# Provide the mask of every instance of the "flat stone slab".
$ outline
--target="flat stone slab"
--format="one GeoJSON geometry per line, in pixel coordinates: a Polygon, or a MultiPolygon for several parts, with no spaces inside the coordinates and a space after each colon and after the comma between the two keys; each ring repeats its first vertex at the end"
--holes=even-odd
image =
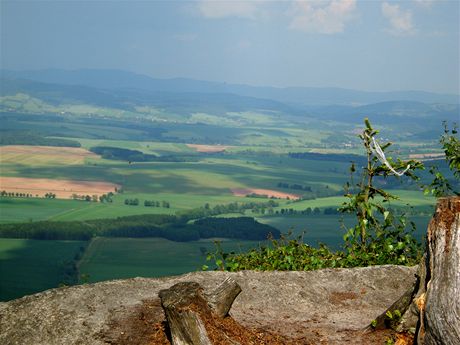
{"type": "Polygon", "coordinates": [[[206,292],[213,290],[229,275],[243,288],[230,310],[230,314],[236,321],[248,328],[255,328],[302,340],[299,344],[353,344],[382,344],[381,338],[363,331],[370,322],[383,312],[415,282],[416,267],[390,266],[376,266],[363,268],[345,269],[328,269],[305,272],[266,272],[244,271],[235,273],[223,272],[196,272],[178,276],[162,278],[139,278],[119,280],[54,289],[0,304],[0,343],[5,345],[14,344],[54,345],[73,344],[149,344],[149,329],[152,323],[164,321],[164,314],[159,301],[158,292],[179,282],[192,281],[201,284],[206,292]]]}

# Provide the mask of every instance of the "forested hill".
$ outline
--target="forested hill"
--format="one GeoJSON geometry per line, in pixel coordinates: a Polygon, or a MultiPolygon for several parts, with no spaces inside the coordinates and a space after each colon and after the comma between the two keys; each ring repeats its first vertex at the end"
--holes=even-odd
{"type": "Polygon", "coordinates": [[[309,105],[339,105],[368,104],[391,101],[409,101],[429,103],[447,103],[456,104],[460,103],[460,95],[446,94],[441,94],[419,91],[373,92],[369,92],[338,88],[291,87],[283,88],[254,86],[197,80],[183,78],[163,79],[152,78],[147,76],[120,70],[104,70],[90,69],[70,70],[48,69],[49,70],[19,71],[2,70],[0,75],[4,78],[25,79],[46,83],[50,83],[66,85],[77,85],[105,89],[133,89],[160,92],[183,93],[221,93],[268,99],[285,103],[309,105]]]}

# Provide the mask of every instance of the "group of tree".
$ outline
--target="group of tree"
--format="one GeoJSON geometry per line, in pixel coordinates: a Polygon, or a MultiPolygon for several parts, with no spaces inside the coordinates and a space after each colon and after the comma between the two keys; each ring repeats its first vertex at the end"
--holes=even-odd
{"type": "Polygon", "coordinates": [[[0,237],[9,238],[40,239],[38,240],[78,240],[85,241],[91,239],[95,233],[95,228],[87,223],[78,221],[68,222],[37,221],[39,222],[0,224],[0,237]]]}
{"type": "Polygon", "coordinates": [[[277,185],[278,188],[291,189],[295,190],[299,190],[303,191],[312,192],[312,188],[309,186],[297,184],[291,184],[284,182],[279,182],[277,185]]]}
{"type": "MultiPolygon", "coordinates": [[[[161,201],[149,200],[145,200],[143,204],[144,204],[145,207],[155,207],[170,208],[171,206],[169,202],[164,200],[160,202],[161,201]]],[[[140,205],[140,202],[138,198],[134,198],[130,199],[131,198],[127,198],[124,200],[124,204],[127,205],[136,206],[140,205]]]]}
{"type": "Polygon", "coordinates": [[[105,159],[126,161],[130,163],[133,162],[178,162],[193,161],[197,158],[192,156],[176,155],[159,156],[152,154],[148,154],[140,151],[116,147],[97,146],[89,149],[92,152],[102,156],[105,159]]]}
{"type": "Polygon", "coordinates": [[[250,194],[246,194],[245,197],[252,198],[256,198],[269,199],[267,198],[274,199],[278,199],[280,198],[273,196],[269,196],[268,194],[252,193],[248,193],[250,194]]]}
{"type": "Polygon", "coordinates": [[[83,195],[85,194],[80,195],[75,193],[73,193],[71,197],[74,200],[80,200],[90,202],[98,202],[98,198],[99,199],[97,195],[83,195]]]}
{"type": "Polygon", "coordinates": [[[108,203],[112,203],[113,201],[112,197],[113,199],[114,193],[112,192],[108,192],[110,193],[100,195],[99,197],[99,201],[102,203],[106,202],[108,203]]]}
{"type": "Polygon", "coordinates": [[[2,130],[0,133],[0,146],[5,145],[25,145],[44,146],[67,147],[81,147],[81,144],[77,141],[68,139],[56,138],[49,138],[42,135],[38,133],[30,131],[20,131],[2,130]]]}
{"type": "Polygon", "coordinates": [[[68,286],[77,284],[79,281],[79,276],[80,276],[78,267],[78,263],[81,259],[89,242],[88,240],[84,245],[80,246],[78,250],[72,259],[62,262],[59,268],[59,277],[60,285],[68,286]]]}
{"type": "Polygon", "coordinates": [[[170,208],[170,203],[166,201],[161,201],[161,204],[160,201],[149,200],[145,200],[144,202],[144,206],[149,207],[155,207],[170,208]]]}
{"type": "Polygon", "coordinates": [[[115,147],[109,147],[98,146],[90,148],[91,152],[101,155],[105,159],[118,160],[122,160],[130,162],[144,162],[153,161],[157,159],[157,155],[147,154],[137,150],[133,150],[115,147]]]}
{"type": "Polygon", "coordinates": [[[3,197],[9,197],[26,198],[30,198],[34,197],[33,194],[29,193],[12,192],[8,192],[4,190],[3,189],[0,193],[0,196],[3,197]]]}
{"type": "Polygon", "coordinates": [[[210,238],[217,237],[234,238],[252,240],[266,240],[269,236],[275,238],[275,239],[280,238],[280,232],[279,230],[268,225],[257,222],[254,218],[250,217],[226,218],[216,218],[210,217],[201,219],[195,221],[194,225],[199,227],[200,236],[203,238],[210,238]]]}
{"type": "Polygon", "coordinates": [[[124,200],[124,204],[126,205],[130,205],[135,206],[139,205],[139,200],[138,198],[128,199],[128,198],[124,200]]]}
{"type": "Polygon", "coordinates": [[[247,217],[231,218],[205,218],[196,222],[190,222],[188,217],[184,216],[160,215],[150,214],[146,215],[129,216],[110,219],[102,219],[64,222],[44,221],[22,223],[0,224],[0,237],[9,238],[21,238],[45,240],[88,240],[95,236],[112,237],[130,237],[134,238],[153,237],[160,237],[175,241],[190,241],[202,238],[216,237],[265,240],[270,233],[274,237],[279,237],[279,230],[272,227],[259,223],[252,218],[247,217]]]}
{"type": "MultiPolygon", "coordinates": [[[[313,208],[309,207],[303,210],[298,210],[291,208],[282,208],[279,210],[275,210],[275,215],[280,215],[284,216],[289,215],[320,215],[322,212],[320,208],[316,207],[313,208]]],[[[324,215],[325,214],[332,214],[332,213],[326,213],[326,211],[329,212],[329,209],[330,208],[323,210],[324,215]]]]}
{"type": "Polygon", "coordinates": [[[343,162],[348,163],[352,161],[360,165],[365,163],[365,156],[358,155],[352,154],[326,154],[310,152],[291,152],[287,154],[290,158],[310,160],[324,161],[328,161],[343,162]]]}
{"type": "Polygon", "coordinates": [[[265,202],[234,202],[226,204],[219,204],[212,206],[208,203],[201,207],[185,211],[181,211],[178,215],[190,220],[195,219],[226,214],[237,213],[244,214],[246,210],[250,210],[254,213],[260,213],[264,210],[269,209],[279,206],[279,203],[275,200],[271,199],[265,202]]]}
{"type": "MultiPolygon", "coordinates": [[[[37,194],[34,195],[30,193],[18,192],[9,192],[5,190],[3,190],[0,192],[0,196],[3,197],[25,198],[39,198],[39,195],[37,194]]],[[[49,199],[55,199],[57,195],[56,194],[51,192],[48,192],[44,194],[44,198],[49,199]]]]}

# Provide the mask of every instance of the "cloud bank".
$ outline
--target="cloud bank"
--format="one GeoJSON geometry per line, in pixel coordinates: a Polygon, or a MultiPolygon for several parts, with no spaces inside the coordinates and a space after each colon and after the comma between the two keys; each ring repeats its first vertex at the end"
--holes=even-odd
{"type": "Polygon", "coordinates": [[[402,10],[398,4],[393,5],[387,2],[383,2],[381,6],[382,13],[384,17],[388,20],[389,24],[389,28],[386,29],[386,31],[393,35],[400,36],[411,35],[415,33],[415,28],[412,19],[412,12],[409,10],[402,10]]]}
{"type": "Polygon", "coordinates": [[[351,21],[355,17],[356,1],[354,0],[340,0],[324,1],[318,0],[306,1],[296,0],[291,6],[288,13],[293,16],[289,26],[290,29],[311,33],[334,34],[343,32],[347,23],[351,21]]]}

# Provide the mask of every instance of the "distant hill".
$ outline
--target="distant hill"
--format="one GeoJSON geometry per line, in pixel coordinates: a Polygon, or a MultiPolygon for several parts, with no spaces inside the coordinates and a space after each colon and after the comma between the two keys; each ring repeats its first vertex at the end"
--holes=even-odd
{"type": "MultiPolygon", "coordinates": [[[[131,121],[146,120],[153,126],[152,119],[168,124],[202,125],[204,136],[223,139],[222,135],[217,135],[216,127],[225,128],[226,144],[234,143],[242,133],[234,128],[244,129],[247,133],[249,127],[289,128],[303,126],[335,132],[326,141],[339,143],[349,140],[344,137],[337,137],[338,133],[352,133],[354,126],[361,124],[363,118],[368,117],[373,123],[391,128],[405,137],[419,138],[419,134],[433,138],[432,128],[441,128],[442,121],[459,122],[460,118],[459,96],[414,91],[398,92],[368,92],[331,88],[287,88],[257,87],[184,79],[156,79],[128,72],[112,70],[80,70],[72,71],[58,70],[24,71],[19,72],[2,70],[0,81],[0,96],[3,96],[0,111],[13,114],[65,114],[69,116],[88,116],[120,121],[131,121]]],[[[193,141],[197,127],[187,140],[193,141]]]]}
{"type": "Polygon", "coordinates": [[[204,112],[209,111],[221,114],[230,111],[244,111],[250,109],[255,109],[276,111],[294,113],[299,111],[292,107],[277,101],[228,93],[180,92],[164,91],[135,88],[114,89],[110,88],[103,89],[94,86],[51,83],[47,82],[22,79],[7,78],[3,77],[0,81],[1,86],[0,96],[5,96],[23,93],[51,104],[88,104],[105,107],[109,107],[126,110],[134,110],[134,106],[151,106],[160,107],[175,112],[204,112]]]}
{"type": "Polygon", "coordinates": [[[354,107],[350,106],[310,106],[305,108],[308,116],[325,120],[330,120],[342,122],[345,120],[350,121],[359,121],[365,117],[370,117],[377,123],[414,123],[415,120],[423,119],[424,125],[428,125],[428,122],[434,121],[437,127],[443,120],[447,121],[458,122],[460,118],[460,104],[448,104],[438,103],[430,104],[412,101],[388,101],[354,107]]]}
{"type": "Polygon", "coordinates": [[[147,76],[119,70],[103,70],[93,69],[71,70],[47,69],[49,70],[19,71],[1,70],[2,78],[27,79],[47,83],[70,85],[78,85],[106,89],[134,89],[155,92],[178,93],[214,93],[233,94],[241,96],[268,99],[293,105],[362,105],[392,101],[408,101],[428,103],[445,103],[456,104],[460,103],[460,96],[452,94],[442,94],[420,91],[372,92],[335,88],[291,87],[286,88],[266,87],[261,87],[205,81],[181,78],[167,79],[155,79],[147,76]]]}

